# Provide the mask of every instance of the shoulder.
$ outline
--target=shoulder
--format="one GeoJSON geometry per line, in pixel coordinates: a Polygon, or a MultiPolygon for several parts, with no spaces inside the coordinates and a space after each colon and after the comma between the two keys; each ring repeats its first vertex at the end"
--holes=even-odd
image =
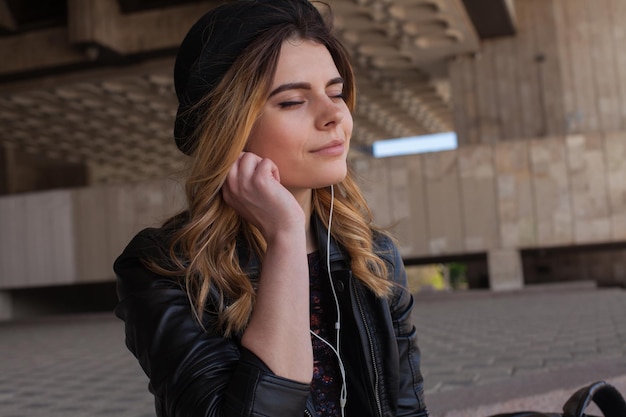
{"type": "Polygon", "coordinates": [[[402,298],[404,292],[407,287],[407,277],[403,259],[395,241],[389,234],[382,232],[374,232],[374,245],[376,254],[387,264],[387,278],[395,284],[393,290],[394,296],[391,298],[402,298]]]}
{"type": "Polygon", "coordinates": [[[138,258],[144,259],[152,259],[156,261],[163,261],[169,257],[167,254],[169,250],[169,246],[172,238],[171,230],[163,228],[147,228],[142,230],[134,236],[117,259],[114,265],[115,270],[125,262],[138,258]]]}
{"type": "Polygon", "coordinates": [[[166,270],[173,270],[169,247],[174,231],[168,227],[160,228],[146,228],[135,235],[115,261],[113,267],[117,280],[118,294],[121,298],[129,294],[153,288],[165,288],[180,287],[180,278],[173,275],[156,273],[150,265],[157,265],[166,270]]]}
{"type": "Polygon", "coordinates": [[[388,233],[381,231],[373,230],[373,240],[374,250],[377,255],[386,262],[393,265],[399,261],[401,262],[400,254],[396,244],[394,240],[388,233]]]}
{"type": "Polygon", "coordinates": [[[116,271],[126,263],[141,259],[145,261],[152,261],[166,268],[170,262],[170,246],[176,232],[183,225],[187,218],[186,212],[173,217],[160,227],[145,228],[134,236],[116,260],[113,267],[116,271]]]}

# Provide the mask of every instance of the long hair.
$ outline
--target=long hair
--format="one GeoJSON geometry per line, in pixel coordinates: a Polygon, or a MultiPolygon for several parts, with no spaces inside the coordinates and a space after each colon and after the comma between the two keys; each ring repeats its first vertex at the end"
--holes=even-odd
{"type": "MultiPolygon", "coordinates": [[[[243,150],[269,93],[283,42],[290,39],[312,40],[327,47],[344,81],[344,93],[348,108],[353,112],[356,100],[354,76],[347,51],[332,34],[330,20],[323,23],[304,19],[301,24],[280,25],[258,37],[237,59],[214,90],[198,104],[204,115],[194,132],[199,142],[192,156],[185,188],[188,206],[184,222],[176,231],[170,244],[170,256],[173,264],[167,273],[183,275],[187,292],[197,319],[202,325],[205,312],[215,317],[218,329],[226,336],[243,331],[247,325],[255,300],[255,290],[253,282],[240,265],[236,244],[244,244],[262,262],[267,244],[258,230],[239,216],[223,199],[220,191],[229,170],[243,150]],[[218,295],[216,300],[209,296],[210,292],[218,295]]],[[[349,175],[336,186],[332,231],[332,236],[349,254],[354,275],[378,296],[383,297],[388,294],[392,284],[387,279],[386,263],[374,253],[372,215],[356,183],[349,175]]],[[[327,227],[331,200],[329,188],[315,189],[312,196],[314,212],[327,227]]]]}

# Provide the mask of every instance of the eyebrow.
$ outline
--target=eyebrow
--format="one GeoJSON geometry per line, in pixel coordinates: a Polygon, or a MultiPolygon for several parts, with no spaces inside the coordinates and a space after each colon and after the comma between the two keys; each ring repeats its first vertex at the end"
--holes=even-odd
{"type": "MultiPolygon", "coordinates": [[[[289,83],[281,85],[276,88],[270,93],[268,98],[285,91],[290,90],[298,89],[311,90],[311,84],[303,82],[297,82],[295,83],[289,83]]],[[[344,84],[345,80],[341,77],[337,77],[330,80],[326,85],[326,87],[333,85],[340,84],[344,84]]]]}

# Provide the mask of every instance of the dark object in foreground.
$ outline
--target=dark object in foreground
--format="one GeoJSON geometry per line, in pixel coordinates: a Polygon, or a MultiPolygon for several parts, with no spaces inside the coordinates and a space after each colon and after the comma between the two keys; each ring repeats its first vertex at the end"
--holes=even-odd
{"type": "Polygon", "coordinates": [[[599,381],[578,390],[568,400],[563,407],[563,413],[547,413],[532,411],[523,411],[510,413],[498,414],[490,417],[595,417],[583,413],[592,401],[597,405],[602,412],[604,417],[626,417],[626,403],[623,397],[615,387],[603,381],[599,381]]]}

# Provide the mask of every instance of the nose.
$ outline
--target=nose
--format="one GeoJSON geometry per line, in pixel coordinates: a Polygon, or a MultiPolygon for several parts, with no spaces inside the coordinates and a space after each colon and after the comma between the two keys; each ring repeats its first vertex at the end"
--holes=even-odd
{"type": "Polygon", "coordinates": [[[320,101],[318,113],[316,120],[317,127],[322,130],[339,125],[346,115],[347,110],[342,99],[329,97],[327,96],[320,101]]]}

